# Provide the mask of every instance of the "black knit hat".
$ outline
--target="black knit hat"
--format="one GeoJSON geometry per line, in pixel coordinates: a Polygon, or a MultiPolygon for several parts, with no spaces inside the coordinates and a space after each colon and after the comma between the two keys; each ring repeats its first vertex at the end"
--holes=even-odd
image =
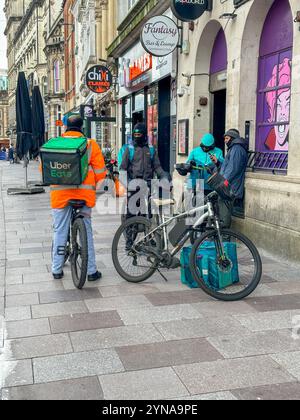
{"type": "Polygon", "coordinates": [[[145,135],[147,135],[147,131],[146,126],[144,123],[138,123],[134,126],[133,133],[139,133],[145,135]]]}
{"type": "Polygon", "coordinates": [[[224,135],[224,137],[227,137],[228,136],[232,138],[232,139],[236,139],[240,138],[240,132],[236,129],[231,129],[227,131],[224,135]]]}
{"type": "Polygon", "coordinates": [[[82,129],[83,125],[83,120],[80,115],[71,115],[67,120],[67,126],[69,130],[71,128],[82,129]]]}

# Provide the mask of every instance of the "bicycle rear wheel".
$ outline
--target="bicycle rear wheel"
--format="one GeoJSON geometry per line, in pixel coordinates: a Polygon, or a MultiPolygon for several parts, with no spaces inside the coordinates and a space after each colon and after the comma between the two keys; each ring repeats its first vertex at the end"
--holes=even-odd
{"type": "Polygon", "coordinates": [[[87,278],[88,262],[88,244],[86,227],[83,219],[78,217],[75,221],[72,227],[72,236],[71,241],[72,247],[72,251],[70,259],[71,263],[71,269],[73,282],[76,288],[81,290],[85,283],[87,278]]]}
{"type": "Polygon", "coordinates": [[[251,241],[245,236],[239,233],[229,230],[221,230],[223,253],[218,235],[216,231],[211,231],[206,233],[196,241],[193,247],[190,258],[190,265],[193,277],[204,291],[209,295],[216,299],[224,301],[237,301],[245,298],[251,294],[257,287],[261,279],[262,273],[262,264],[260,256],[257,249],[251,241]]]}
{"type": "MultiPolygon", "coordinates": [[[[157,259],[147,254],[143,248],[143,239],[152,229],[151,221],[146,218],[137,216],[129,219],[118,229],[115,235],[112,246],[112,257],[114,266],[119,275],[128,282],[137,283],[145,281],[153,275],[157,269],[158,265],[157,259]],[[141,243],[142,244],[136,247],[137,243],[141,243]]],[[[161,240],[159,235],[153,235],[145,240],[145,245],[149,247],[153,246],[158,251],[160,247],[161,240]]]]}

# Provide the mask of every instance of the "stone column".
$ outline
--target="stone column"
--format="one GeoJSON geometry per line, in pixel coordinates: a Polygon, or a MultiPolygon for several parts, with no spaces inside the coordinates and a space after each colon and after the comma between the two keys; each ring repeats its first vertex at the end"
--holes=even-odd
{"type": "Polygon", "coordinates": [[[109,24],[108,33],[108,47],[113,42],[115,33],[115,29],[114,31],[116,25],[115,20],[115,4],[114,0],[108,0],[108,26],[109,24]]]}
{"type": "MultiPolygon", "coordinates": [[[[300,167],[299,163],[300,159],[300,120],[299,116],[300,104],[300,30],[299,32],[300,23],[294,23],[294,40],[293,53],[292,76],[291,99],[290,127],[289,148],[289,165],[288,176],[300,178],[300,167]]],[[[291,7],[293,16],[296,16],[296,13],[299,8],[299,4],[298,0],[290,0],[291,7]]]]}
{"type": "Polygon", "coordinates": [[[100,6],[100,2],[99,0],[96,2],[95,13],[95,17],[96,35],[95,33],[96,41],[96,52],[97,62],[98,64],[98,59],[102,58],[102,11],[100,6]]]}
{"type": "Polygon", "coordinates": [[[107,0],[101,0],[102,12],[102,59],[106,60],[107,57],[107,53],[106,49],[108,45],[108,13],[107,0]]]}

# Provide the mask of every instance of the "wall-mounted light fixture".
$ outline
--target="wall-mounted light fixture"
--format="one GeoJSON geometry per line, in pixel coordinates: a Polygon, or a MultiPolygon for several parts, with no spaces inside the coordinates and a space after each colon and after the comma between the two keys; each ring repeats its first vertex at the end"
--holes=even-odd
{"type": "Polygon", "coordinates": [[[237,16],[236,12],[235,14],[235,9],[232,13],[223,13],[219,18],[219,19],[223,19],[234,20],[237,16]]]}
{"type": "Polygon", "coordinates": [[[206,73],[193,74],[189,73],[182,73],[182,76],[186,78],[187,79],[186,82],[186,86],[188,86],[188,88],[191,84],[192,77],[199,76],[210,76],[210,74],[206,73]]]}

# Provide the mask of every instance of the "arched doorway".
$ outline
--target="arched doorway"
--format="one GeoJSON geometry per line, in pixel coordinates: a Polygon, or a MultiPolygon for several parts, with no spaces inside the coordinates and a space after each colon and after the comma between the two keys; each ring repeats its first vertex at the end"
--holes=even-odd
{"type": "Polygon", "coordinates": [[[226,97],[227,99],[226,91],[227,69],[227,45],[225,35],[223,29],[220,29],[218,34],[215,40],[212,52],[210,66],[210,89],[212,96],[212,131],[215,138],[217,147],[218,147],[224,151],[225,147],[223,137],[226,126],[226,97]]]}
{"type": "Polygon", "coordinates": [[[212,132],[216,135],[217,144],[224,148],[223,137],[225,127],[226,111],[227,47],[224,31],[220,23],[215,20],[211,20],[204,29],[201,35],[197,52],[195,68],[195,103],[194,107],[196,114],[194,121],[194,146],[199,146],[199,141],[203,134],[208,132],[212,132]],[[200,99],[209,99],[207,104],[200,99]]]}
{"type": "Polygon", "coordinates": [[[274,151],[277,152],[288,152],[289,140],[290,107],[291,95],[291,71],[293,40],[293,17],[288,0],[275,0],[269,12],[265,21],[260,42],[259,62],[258,69],[257,110],[256,139],[256,150],[262,152],[274,151]]]}

